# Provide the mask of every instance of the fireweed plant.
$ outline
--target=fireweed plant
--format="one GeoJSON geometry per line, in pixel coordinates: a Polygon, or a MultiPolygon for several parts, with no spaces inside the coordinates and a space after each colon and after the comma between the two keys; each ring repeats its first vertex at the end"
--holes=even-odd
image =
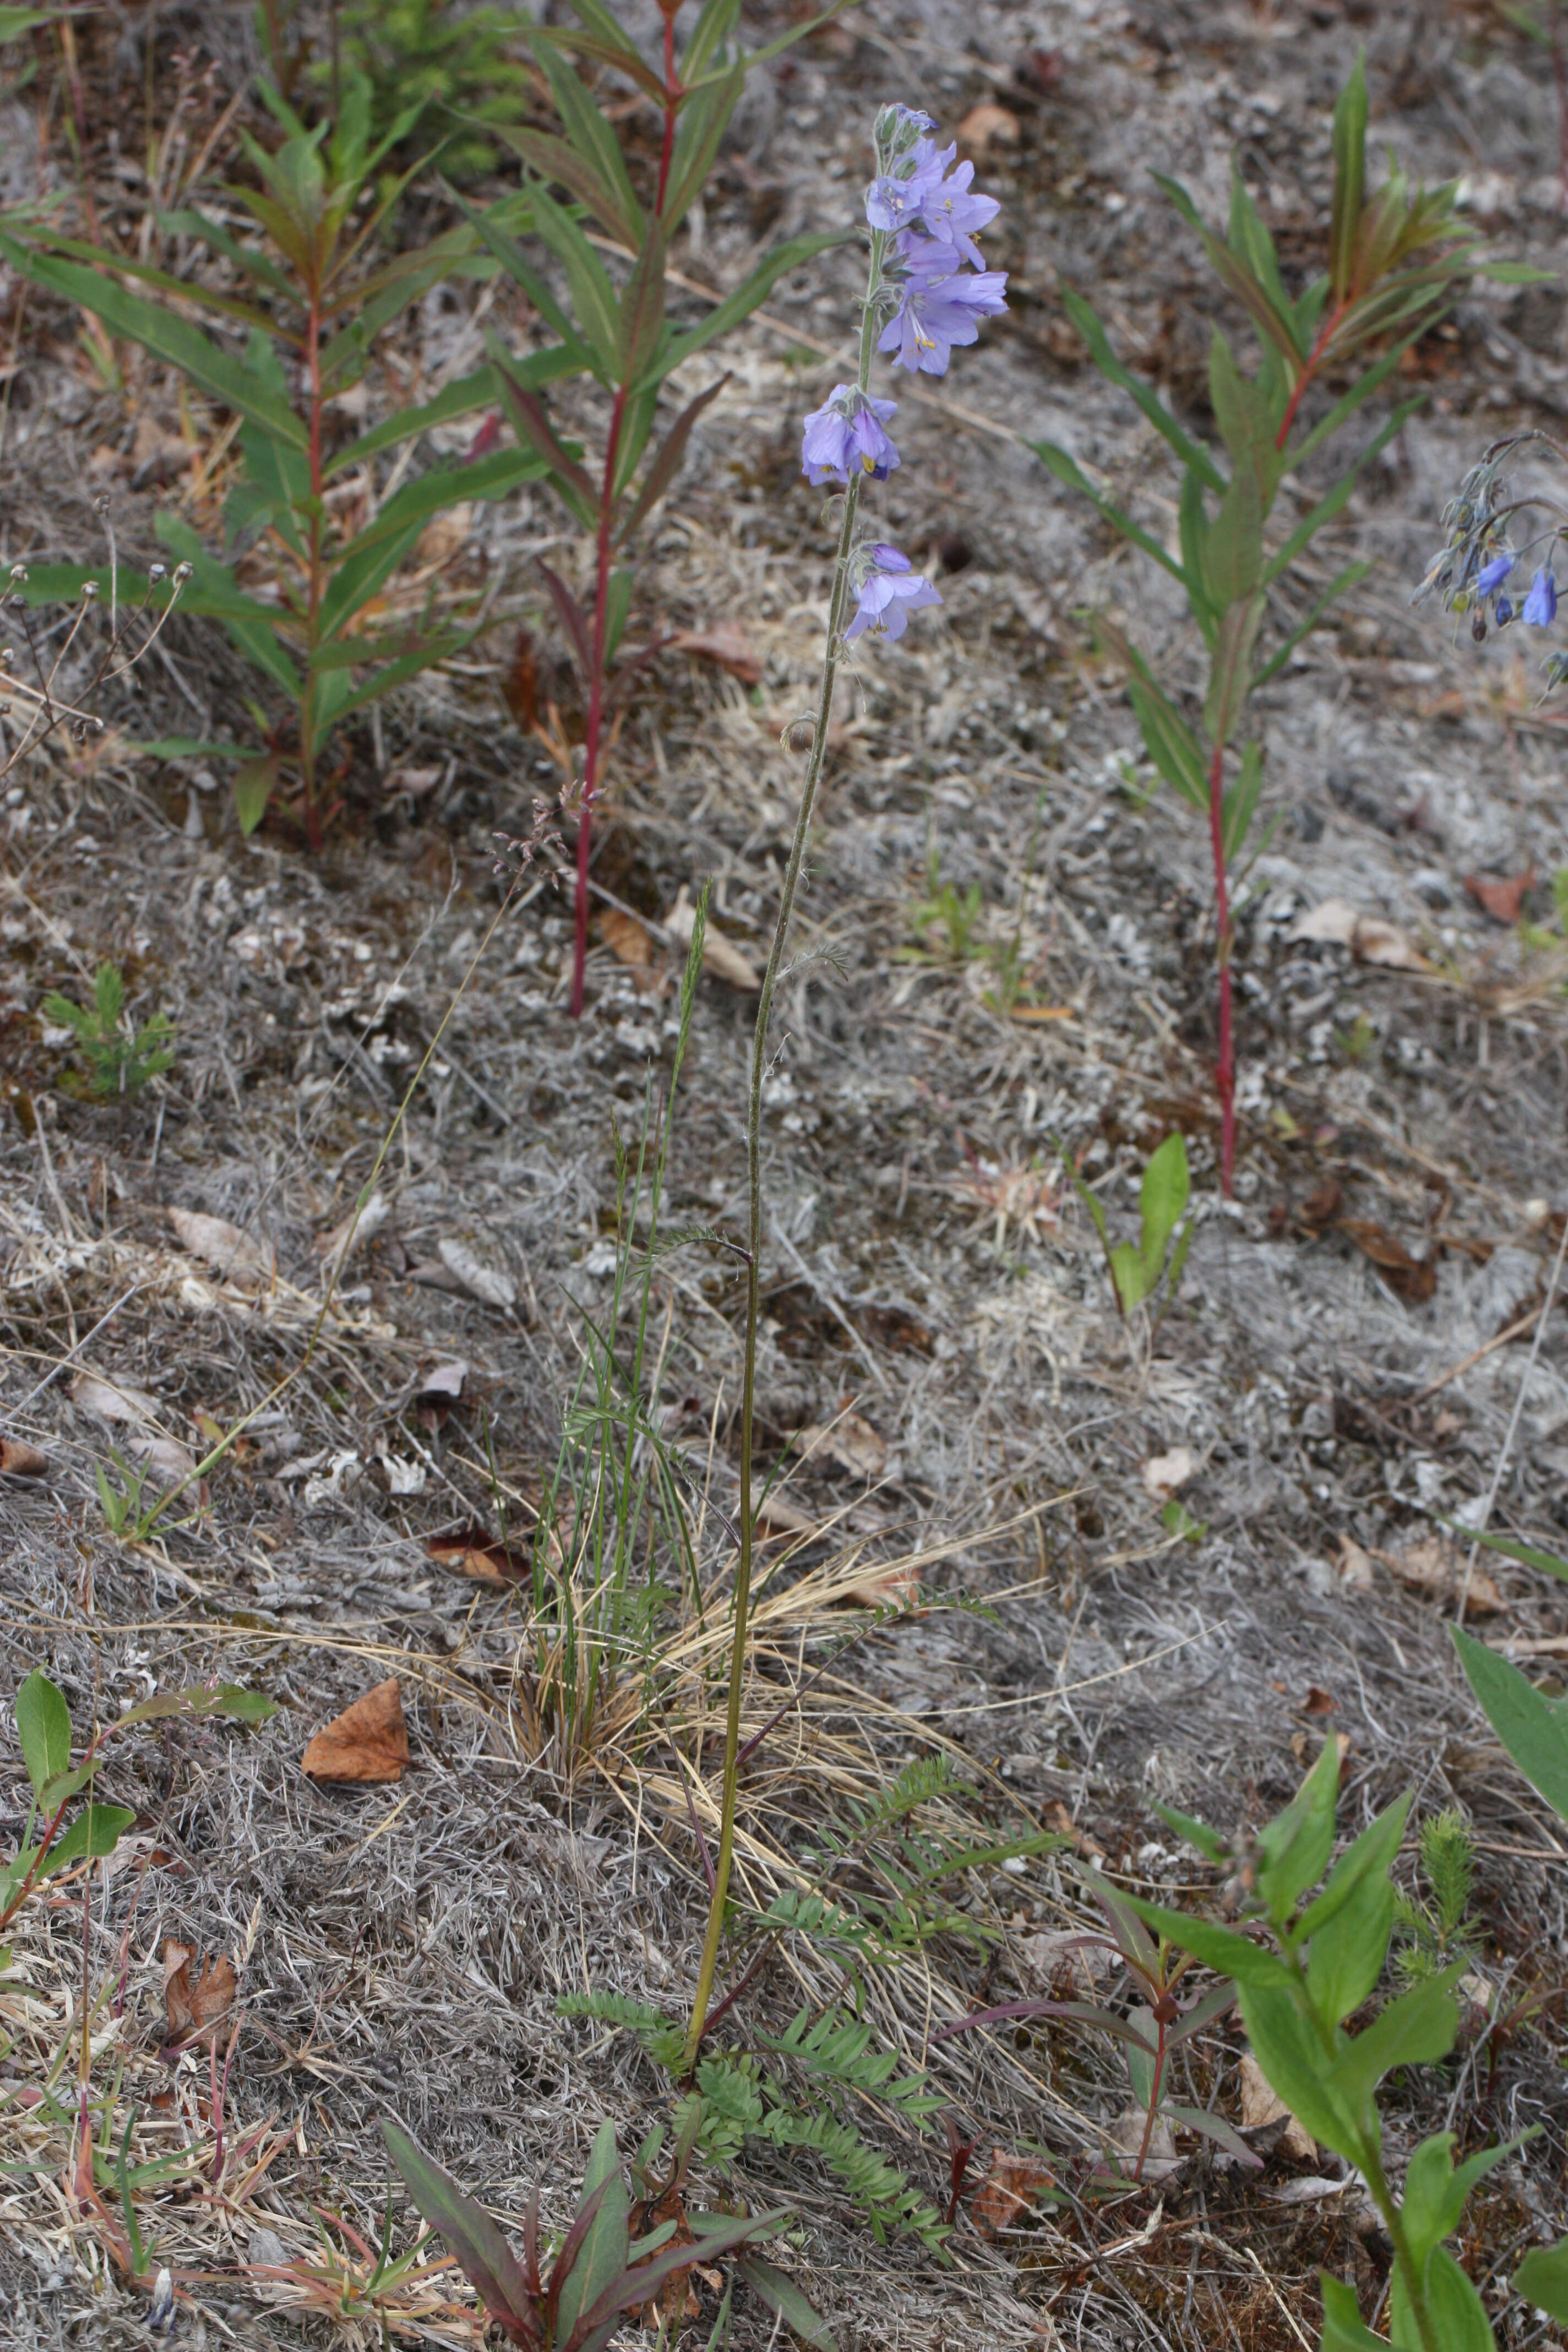
{"type": "MultiPolygon", "coordinates": [[[[1063,304],[1102,373],[1130,395],[1182,463],[1178,557],[1096,489],[1069,453],[1047,441],[1031,445],[1058,478],[1090,499],[1103,520],[1173,575],[1184,592],[1209,659],[1202,706],[1203,739],[1161,688],[1142,656],[1106,622],[1100,629],[1129,672],[1129,691],[1149,755],[1161,776],[1207,821],[1213,866],[1218,987],[1215,1086],[1221,1114],[1221,1190],[1231,1193],[1236,1139],[1231,969],[1234,938],[1229,877],[1258,809],[1263,778],[1262,742],[1251,737],[1234,751],[1249,697],[1280,672],[1300,643],[1370,567],[1346,565],[1259,663],[1256,657],[1274,585],[1288,576],[1321,530],[1343,509],[1359,473],[1398,431],[1417,403],[1399,404],[1338,480],[1281,537],[1268,530],[1279,492],[1391,376],[1406,351],[1436,321],[1474,265],[1475,235],[1455,218],[1456,183],[1414,193],[1397,166],[1373,193],[1366,190],[1367,91],[1359,61],[1336,104],[1331,138],[1335,170],[1327,268],[1292,300],[1284,285],[1275,245],[1233,160],[1229,223],[1223,239],[1207,226],[1182,185],[1156,173],[1157,184],[1201,241],[1220,284],[1247,311],[1260,342],[1260,364],[1248,378],[1217,328],[1211,345],[1208,390],[1229,472],[1114,355],[1102,323],[1081,296],[1064,285],[1063,304]],[[1376,343],[1382,352],[1316,421],[1302,427],[1302,411],[1314,386],[1376,343]]],[[[1494,264],[1489,273],[1513,280],[1536,274],[1494,264]]]]}
{"type": "Polygon", "coordinates": [[[807,479],[843,493],[817,709],[771,948],[760,992],[751,1060],[747,1125],[749,1212],[746,1259],[747,1300],[741,1424],[740,1519],[719,1842],[704,1947],[685,2043],[685,2073],[697,2064],[712,1995],[732,1859],[742,1700],[752,1557],[753,1409],[762,1244],[761,1105],[770,1019],[825,756],[837,667],[847,645],[901,638],[912,614],[942,601],[904,553],[882,540],[858,537],[859,502],[866,485],[887,478],[901,460],[889,432],[897,404],[870,393],[871,372],[879,351],[907,370],[944,374],[953,348],[976,341],[979,319],[1005,310],[1005,273],[984,270],[975,236],[999,211],[996,200],[972,192],[973,165],[953,167],[956,147],[938,150],[927,114],[895,104],[878,113],[873,136],[877,170],[865,199],[869,251],[856,382],[837,386],[805,425],[801,462],[807,479]]]}
{"type": "Polygon", "coordinates": [[[553,568],[539,564],[581,681],[587,713],[580,773],[569,779],[568,802],[577,817],[574,950],[570,1011],[578,1017],[584,1005],[593,814],[614,733],[612,670],[630,611],[633,572],[619,558],[676,478],[696,421],[722,387],[719,378],[686,404],[659,442],[637,487],[633,485],[657,422],[660,387],[673,372],[752,314],[783,274],[842,239],[839,234],[797,237],[778,247],[697,325],[679,332],[665,317],[668,246],[701,191],[750,68],[786,48],[840,12],[845,0],[749,56],[730,52],[741,0],[706,0],[678,63],[674,33],[683,0],[658,0],[663,22],[662,71],[655,73],[599,0],[572,0],[582,27],[535,27],[532,42],[556,106],[562,134],[499,126],[524,163],[531,226],[566,282],[563,305],[508,227],[500,208],[465,215],[569,355],[567,373],[590,376],[609,402],[600,464],[591,471],[560,437],[538,394],[537,362],[519,366],[492,336],[489,343],[504,404],[521,446],[531,454],[593,546],[592,593],[585,605],[553,568]],[[562,51],[574,50],[621,75],[657,107],[662,119],[657,177],[649,204],[637,195],[616,128],[562,51]],[[620,291],[596,249],[606,245],[633,258],[629,276],[620,291]],[[571,205],[556,201],[550,185],[564,190],[571,205]]]}
{"type": "MultiPolygon", "coordinates": [[[[433,286],[452,275],[494,274],[466,227],[381,262],[371,258],[378,228],[419,166],[376,188],[378,171],[392,145],[413,129],[418,108],[405,111],[378,142],[371,137],[369,85],[349,79],[338,121],[309,128],[270,82],[258,87],[281,138],[271,152],[244,131],[239,135],[256,183],[224,192],[260,236],[243,239],[194,207],[162,216],[162,229],[226,265],[235,291],[222,292],[12,216],[0,229],[0,258],[91,314],[237,419],[239,467],[224,511],[229,560],[210,555],[188,521],[165,509],[155,525],[176,563],[184,612],[214,617],[289,708],[279,725],[251,705],[259,741],[201,743],[175,738],[140,747],[163,757],[203,755],[236,761],[236,811],[247,834],[260,823],[272,799],[289,800],[310,845],[319,847],[325,829],[321,775],[335,734],[353,715],[468,642],[468,633],[417,614],[384,626],[387,588],[433,517],[459,501],[499,498],[542,469],[533,451],[474,448],[377,495],[373,463],[383,452],[496,399],[489,367],[334,447],[334,406],[361,382],[377,335],[433,286]],[[195,305],[216,324],[247,332],[243,358],[175,307],[195,305]]],[[[26,593],[31,603],[83,591],[79,568],[37,565],[26,593]]],[[[173,592],[164,565],[122,582],[125,595],[163,604],[173,592]]],[[[561,350],[537,354],[522,371],[536,383],[573,363],[561,350]]]]}

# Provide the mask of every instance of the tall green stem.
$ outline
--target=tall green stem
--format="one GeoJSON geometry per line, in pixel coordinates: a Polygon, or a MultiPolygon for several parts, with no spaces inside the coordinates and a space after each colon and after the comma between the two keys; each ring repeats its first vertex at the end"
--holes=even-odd
{"type": "MultiPolygon", "coordinates": [[[[851,475],[845,498],[833,580],[821,684],[815,730],[771,947],[759,998],[752,1050],[747,1126],[749,1209],[746,1316],[741,1438],[740,1552],[735,1581],[719,1848],[703,1952],[684,2052],[684,2072],[695,2067],[711,2000],[733,1852],[742,1681],[745,1663],[753,1543],[752,1484],[754,1386],[763,1230],[761,1153],[762,1087],[771,1013],[786,941],[816,793],[826,756],[862,475],[851,475]]],[[[875,298],[880,280],[885,237],[873,231],[870,274],[863,315],[858,382],[862,392],[868,388],[877,323],[875,298]]]]}

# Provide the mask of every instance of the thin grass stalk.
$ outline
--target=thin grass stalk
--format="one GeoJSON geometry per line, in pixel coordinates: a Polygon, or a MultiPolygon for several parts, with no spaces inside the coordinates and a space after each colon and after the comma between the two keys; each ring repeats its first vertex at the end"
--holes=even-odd
{"type": "MultiPolygon", "coordinates": [[[[720,1844],[704,1945],[685,2046],[684,2069],[689,2074],[695,2066],[712,1995],[733,1851],[742,1694],[745,1664],[753,1547],[752,1467],[755,1370],[763,1234],[761,1152],[762,1086],[770,1019],[827,744],[862,474],[851,473],[847,489],[837,551],[816,725],[769,956],[761,989],[753,1036],[748,1101],[747,1133],[749,1201],[746,1318],[741,1424],[740,1543],[733,1598],[733,1627],[729,1672],[720,1844]]],[[[862,393],[868,387],[877,326],[874,295],[880,280],[885,237],[873,230],[868,293],[863,306],[858,382],[862,393]]]]}

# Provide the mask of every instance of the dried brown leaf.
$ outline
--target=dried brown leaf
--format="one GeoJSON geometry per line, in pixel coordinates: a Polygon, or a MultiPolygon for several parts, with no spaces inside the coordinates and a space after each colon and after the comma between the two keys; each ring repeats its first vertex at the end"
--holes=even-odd
{"type": "Polygon", "coordinates": [[[1014,2152],[995,2145],[985,2179],[973,2199],[970,2209],[973,2221],[984,2236],[993,2237],[1032,2211],[1035,2198],[1056,2183],[1052,2168],[1037,2157],[1014,2152]]]}
{"type": "Polygon", "coordinates": [[[743,625],[736,620],[719,621],[705,628],[679,632],[668,641],[671,649],[686,652],[700,659],[710,661],[730,672],[749,687],[760,684],[764,667],[750,640],[743,625]]]}
{"type": "Polygon", "coordinates": [[[635,917],[619,908],[612,907],[604,908],[597,919],[600,934],[618,962],[635,970],[647,970],[654,961],[654,944],[647,927],[635,917]]]}
{"type": "Polygon", "coordinates": [[[1432,967],[1405,932],[1379,917],[1363,915],[1346,900],[1331,898],[1298,918],[1289,934],[1290,940],[1345,945],[1360,961],[1389,968],[1425,972],[1432,967]]]}
{"type": "Polygon", "coordinates": [[[1280,2151],[1298,2160],[1311,2161],[1316,2156],[1316,2143],[1275,2092],[1251,2052],[1242,2055],[1239,2068],[1242,2128],[1248,2130],[1263,2129],[1284,2122],[1285,2127],[1277,2142],[1280,2151]]]}
{"type": "Polygon", "coordinates": [[[1536,873],[1533,864],[1522,875],[1512,877],[1488,876],[1469,874],[1463,877],[1465,890],[1493,920],[1511,928],[1518,924],[1521,916],[1524,898],[1535,883],[1536,873]]]}
{"type": "Polygon", "coordinates": [[[271,1247],[223,1219],[172,1206],[165,1211],[167,1220],[183,1247],[204,1261],[224,1278],[236,1282],[270,1284],[276,1276],[276,1256],[271,1247]]]}
{"type": "MultiPolygon", "coordinates": [[[[1434,1534],[1416,1538],[1398,1552],[1381,1550],[1373,1554],[1413,1592],[1441,1604],[1456,1600],[1465,1588],[1466,1559],[1464,1551],[1447,1536],[1434,1534]]],[[[1490,1575],[1478,1563],[1469,1575],[1467,1614],[1497,1614],[1510,1606],[1490,1575]]]]}
{"type": "Polygon", "coordinates": [[[1337,1226],[1378,1267],[1394,1291],[1412,1303],[1421,1303],[1432,1297],[1436,1285],[1436,1261],[1415,1259],[1402,1243],[1373,1219],[1342,1218],[1337,1226]]]}
{"type": "MultiPolygon", "coordinates": [[[[167,2021],[167,2041],[177,2045],[195,2040],[212,2042],[231,2011],[237,1987],[237,1974],[230,1961],[222,1955],[207,1958],[193,1982],[192,1965],[196,1956],[192,1948],[171,1939],[163,1946],[163,1993],[167,2021]]],[[[233,2023],[226,2039],[232,2038],[233,2023]]]]}
{"type": "Polygon", "coordinates": [[[371,1689],[310,1740],[300,1766],[304,1774],[324,1782],[374,1783],[398,1780],[412,1761],[397,1679],[392,1677],[371,1689]]]}
{"type": "Polygon", "coordinates": [[[1007,108],[994,102],[980,102],[970,110],[957,128],[956,137],[961,149],[966,154],[979,160],[992,149],[1016,146],[1020,137],[1020,125],[1017,117],[1007,108]]]}
{"type": "Polygon", "coordinates": [[[829,1425],[808,1423],[800,1430],[796,1443],[800,1454],[806,1455],[820,1452],[854,1475],[869,1481],[882,1476],[888,1466],[889,1451],[887,1442],[868,1421],[856,1412],[846,1410],[829,1425]]]}
{"type": "Polygon", "coordinates": [[[49,1468],[48,1457],[38,1449],[20,1440],[0,1437],[0,1474],[32,1478],[46,1475],[49,1468]]]}
{"type": "MultiPolygon", "coordinates": [[[[742,951],[715,928],[710,919],[704,930],[703,968],[736,989],[747,992],[757,992],[762,985],[759,975],[742,951]]],[[[684,887],[664,919],[664,928],[677,942],[689,949],[695,927],[695,913],[684,887]]]]}

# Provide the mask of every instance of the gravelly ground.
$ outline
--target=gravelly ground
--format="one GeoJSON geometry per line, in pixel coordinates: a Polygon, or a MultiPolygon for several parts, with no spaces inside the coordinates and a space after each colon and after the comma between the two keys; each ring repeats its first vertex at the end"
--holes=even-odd
{"type": "MultiPolygon", "coordinates": [[[[1321,233],[1328,110],[1352,43],[1364,39],[1376,132],[1428,177],[1468,173],[1501,247],[1559,262],[1556,121],[1548,77],[1479,9],[869,5],[759,81],[691,251],[678,265],[706,283],[737,275],[765,222],[769,236],[853,218],[867,121],[889,95],[958,121],[982,100],[1019,127],[983,169],[1005,205],[994,240],[1014,310],[925,399],[907,404],[903,464],[876,510],[899,544],[931,552],[945,600],[844,692],[777,1065],[769,1080],[764,1436],[774,1449],[850,1402],[885,1444],[873,1487],[820,1454],[788,1491],[877,1559],[948,1543],[933,1597],[994,1597],[991,1612],[937,1612],[868,1634],[847,1654],[842,1710],[889,1701],[1142,1882],[1181,1880],[1147,1801],[1161,1797],[1229,1825],[1282,1797],[1315,1740],[1322,1693],[1349,1739],[1351,1809],[1459,1801],[1481,1835],[1480,1895],[1491,1975],[1555,1994],[1562,1979],[1562,1864],[1464,1694],[1432,1592],[1389,1565],[1486,1490],[1520,1397],[1498,1519],[1548,1540],[1568,1527],[1563,1357],[1554,1322],[1433,1386],[1541,1300],[1565,1207],[1562,973],[1479,910],[1463,877],[1568,865],[1554,726],[1511,646],[1458,646],[1408,607],[1439,508],[1486,438],[1563,410],[1568,356],[1557,290],[1479,287],[1421,358],[1430,400],[1373,469],[1319,559],[1324,580],[1356,553],[1378,560],[1336,626],[1310,639],[1268,698],[1268,807],[1279,822],[1252,871],[1238,944],[1244,1115],[1238,1202],[1214,1201],[1206,849],[1183,811],[1124,789],[1135,724],[1084,609],[1108,604],[1173,684],[1196,676],[1168,583],[1112,544],[1014,436],[1048,435],[1100,472],[1157,531],[1173,528],[1173,483],[1129,402],[1108,391],[1080,353],[1056,299],[1058,273],[1092,293],[1121,348],[1190,409],[1202,400],[1207,309],[1190,243],[1148,184],[1149,167],[1178,173],[1213,216],[1237,149],[1290,264],[1321,233]],[[1173,1123],[1194,1161],[1199,1229],[1177,1304],[1152,1338],[1117,1319],[1092,1230],[1056,1173],[1062,1145],[1129,1218],[1139,1167],[1173,1123]],[[1381,970],[1290,936],[1300,915],[1331,897],[1387,919],[1426,950],[1426,971],[1381,970]],[[979,887],[989,962],[909,959],[931,857],[945,881],[979,887]],[[1171,1543],[1141,1465],[1179,1445],[1197,1460],[1184,1498],[1205,1533],[1171,1543]],[[985,1001],[1015,937],[1041,1003],[1070,1019],[1010,1022],[985,1001]],[[1342,1224],[1393,1238],[1418,1263],[1401,1296],[1342,1224]]],[[[241,843],[203,773],[136,767],[123,737],[202,727],[234,707],[239,677],[211,633],[182,624],[91,762],[37,762],[12,797],[3,908],[6,1084],[38,1106],[3,1136],[7,1425],[53,1470],[40,1486],[7,1483],[8,1666],[45,1655],[81,1711],[165,1674],[243,1666],[291,1710],[255,1738],[205,1730],[139,1753],[129,1771],[172,1867],[147,1871],[130,1946],[129,2048],[156,2020],[163,1936],[245,1953],[256,2031],[235,2063],[235,2099],[247,2123],[298,2124],[271,2175],[265,2220],[198,2244],[228,2277],[203,2291],[192,2336],[275,2340],[254,2227],[306,2243],[309,2203],[348,2199],[363,2220],[379,2196],[374,2117],[389,2102],[503,2199],[611,2112],[631,2138],[658,2089],[647,2069],[553,2014],[585,1980],[674,2000],[688,1979],[701,1923],[689,1843],[667,1815],[667,1853],[594,1778],[531,1770],[507,1716],[513,1644],[505,1602],[447,1577],[425,1539],[489,1507],[488,1444],[502,1481],[537,1493],[580,1329],[567,1298],[602,1307],[614,1258],[611,1125],[632,1123],[676,1029],[662,949],[635,971],[596,948],[583,1024],[563,1005],[567,919],[550,888],[505,916],[381,1180],[389,1214],[355,1262],[321,1350],[162,1562],[105,1536],[92,1479],[114,1432],[72,1398],[65,1351],[155,1400],[165,1432],[189,1443],[298,1366],[336,1225],[495,910],[494,840],[552,788],[498,689],[526,625],[566,690],[530,560],[580,556],[542,496],[480,510],[450,576],[489,600],[490,629],[462,672],[422,685],[361,745],[346,834],[316,862],[278,838],[241,843]],[[168,1086],[122,1116],[50,1093],[46,989],[125,961],[137,992],[168,1005],[182,1051],[168,1086]],[[395,1665],[421,1768],[410,1798],[321,1792],[297,1776],[304,1733],[395,1665]],[[181,1255],[162,1211],[223,1215],[275,1244],[285,1281],[265,1307],[181,1255]],[[443,1418],[418,1404],[433,1365],[463,1359],[465,1404],[443,1418]],[[442,1256],[460,1244],[511,1304],[484,1304],[442,1256]],[[435,771],[416,800],[372,774],[435,771]]],[[[779,732],[809,701],[826,604],[826,535],[816,498],[794,478],[800,417],[832,382],[853,330],[854,248],[816,266],[726,355],[733,375],[639,583],[639,614],[668,632],[741,616],[762,670],[752,687],[663,651],[633,702],[596,870],[614,897],[657,921],[710,873],[717,922],[759,962],[792,818],[795,767],[779,732]]],[[[1260,2242],[1291,2302],[1322,2259],[1371,2277],[1371,2253],[1336,2206],[1246,2201],[1194,2158],[1164,2192],[1171,2233],[1106,2257],[1052,2230],[1005,2241],[1008,2260],[968,2231],[945,2278],[903,2246],[882,2254],[809,2181],[802,2269],[861,2346],[1026,2342],[1256,2347],[1294,2341],[1256,2272],[1190,2231],[1260,2242]]],[[[136,414],[73,358],[68,320],[36,319],[12,386],[0,557],[88,557],[96,481],[132,551],[173,490],[131,488],[136,414]]],[[[1467,2100],[1477,2133],[1542,2125],[1486,2218],[1488,2259],[1562,2226],[1563,2129],[1555,2024],[1521,2032],[1485,2082],[1463,2070],[1415,2096],[1401,2129],[1467,2100]]],[[[659,1274],[660,1402],[721,1503],[732,1493],[738,1287],[689,1250],[659,1274]]],[[[672,1153],[670,1215],[731,1225],[741,1212],[747,1000],[702,984],[672,1153]]],[[[1114,2072],[1078,2048],[934,2062],[948,2095],[993,2137],[1083,2147],[1117,2103],[1114,2072]]],[[[10,2336],[131,2341],[133,2303],[82,2269],[46,2179],[6,2192],[3,2268],[10,2336]]],[[[1497,1638],[1549,1640],[1564,1615],[1529,1571],[1496,1565],[1497,1638]]],[[[466,311],[430,306],[410,332],[427,377],[471,347],[466,311]]],[[[1066,1882],[1042,1864],[1021,1886],[1016,1924],[1059,1922],[1066,1882]]],[[[228,62],[243,52],[242,19],[163,14],[228,62]]],[[[73,1979],[68,1922],[43,1974],[58,2024],[73,1979]]],[[[100,1932],[107,1966],[125,1928],[131,1874],[114,1882],[100,1932]]],[[[132,389],[161,430],[168,389],[132,389]]],[[[926,2194],[942,2163],[906,2149],[926,2194]]]]}

